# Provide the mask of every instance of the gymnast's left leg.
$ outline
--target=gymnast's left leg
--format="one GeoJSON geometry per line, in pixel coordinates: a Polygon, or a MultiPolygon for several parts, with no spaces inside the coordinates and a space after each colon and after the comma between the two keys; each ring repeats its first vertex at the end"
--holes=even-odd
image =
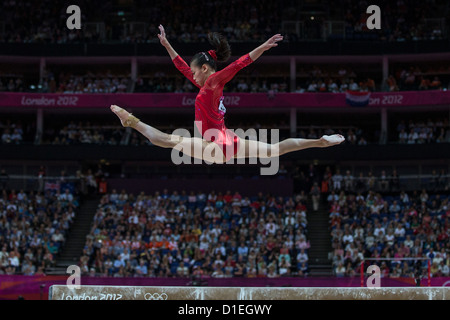
{"type": "Polygon", "coordinates": [[[333,135],[325,135],[318,139],[312,139],[292,138],[286,139],[278,143],[270,144],[258,141],[252,140],[241,139],[239,149],[234,158],[248,158],[252,157],[261,158],[269,158],[283,155],[287,153],[312,148],[321,148],[330,147],[342,143],[345,139],[342,135],[337,134],[333,135]]]}

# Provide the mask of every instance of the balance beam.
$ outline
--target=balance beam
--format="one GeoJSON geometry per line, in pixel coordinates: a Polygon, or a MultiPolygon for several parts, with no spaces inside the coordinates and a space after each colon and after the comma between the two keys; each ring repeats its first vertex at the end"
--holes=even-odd
{"type": "Polygon", "coordinates": [[[283,287],[166,287],[144,286],[94,286],[88,285],[82,286],[78,289],[71,289],[65,285],[52,285],[49,289],[49,300],[450,300],[450,287],[395,287],[373,288],[341,287],[323,287],[305,288],[283,287]]]}

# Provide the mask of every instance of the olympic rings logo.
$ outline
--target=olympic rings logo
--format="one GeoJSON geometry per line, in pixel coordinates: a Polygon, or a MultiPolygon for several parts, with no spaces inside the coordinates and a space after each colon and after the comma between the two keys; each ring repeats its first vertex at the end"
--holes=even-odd
{"type": "Polygon", "coordinates": [[[145,300],[167,300],[168,298],[167,294],[165,293],[160,294],[158,293],[145,293],[144,296],[145,300]]]}

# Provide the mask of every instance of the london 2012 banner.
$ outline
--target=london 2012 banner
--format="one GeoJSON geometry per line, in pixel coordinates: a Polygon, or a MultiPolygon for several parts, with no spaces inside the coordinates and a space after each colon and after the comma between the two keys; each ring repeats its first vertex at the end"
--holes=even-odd
{"type": "MultiPolygon", "coordinates": [[[[403,92],[389,92],[357,93],[353,92],[337,93],[225,93],[223,104],[228,108],[238,107],[244,108],[351,108],[356,106],[373,108],[388,107],[431,106],[446,105],[450,104],[450,91],[407,91],[403,92]]],[[[113,104],[131,108],[178,108],[193,107],[196,95],[195,93],[159,93],[81,94],[59,93],[0,93],[0,107],[7,108],[106,108],[113,104]]]]}

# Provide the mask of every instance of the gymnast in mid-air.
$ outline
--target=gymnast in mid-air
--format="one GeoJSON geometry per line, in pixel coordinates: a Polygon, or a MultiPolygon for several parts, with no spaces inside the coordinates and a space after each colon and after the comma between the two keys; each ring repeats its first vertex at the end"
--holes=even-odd
{"type": "Polygon", "coordinates": [[[164,28],[160,24],[158,37],[161,43],[166,49],[176,68],[198,88],[199,92],[195,100],[195,123],[202,137],[189,137],[173,134],[168,134],[146,124],[130,113],[118,106],[112,104],[111,109],[119,118],[123,126],[133,128],[145,136],[154,145],[165,148],[171,148],[177,150],[190,157],[195,157],[213,163],[225,163],[231,159],[238,159],[254,157],[267,158],[278,156],[291,152],[309,148],[320,148],[333,146],[342,143],[345,139],[341,134],[325,135],[318,139],[289,138],[277,143],[271,143],[241,138],[225,126],[224,117],[226,110],[223,104],[223,91],[225,84],[231,80],[237,72],[255,61],[266,51],[277,46],[279,41],[283,40],[283,36],[279,34],[273,36],[257,48],[241,57],[221,70],[217,70],[217,63],[227,61],[231,55],[230,47],[226,39],[218,33],[208,33],[208,40],[214,49],[206,52],[200,52],[194,55],[189,65],[182,59],[167,40],[164,28]],[[209,152],[204,152],[207,148],[209,152]]]}

